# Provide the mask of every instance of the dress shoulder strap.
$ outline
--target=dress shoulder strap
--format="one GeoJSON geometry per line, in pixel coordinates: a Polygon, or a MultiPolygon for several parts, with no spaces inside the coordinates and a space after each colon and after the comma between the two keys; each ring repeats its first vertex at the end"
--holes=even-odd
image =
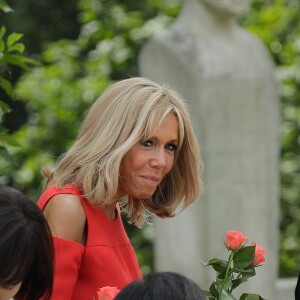
{"type": "Polygon", "coordinates": [[[76,195],[81,198],[82,196],[79,188],[76,186],[72,184],[69,184],[62,188],[58,188],[55,186],[51,186],[44,191],[41,195],[37,203],[38,206],[43,210],[47,204],[50,199],[54,196],[58,194],[71,194],[76,195]]]}

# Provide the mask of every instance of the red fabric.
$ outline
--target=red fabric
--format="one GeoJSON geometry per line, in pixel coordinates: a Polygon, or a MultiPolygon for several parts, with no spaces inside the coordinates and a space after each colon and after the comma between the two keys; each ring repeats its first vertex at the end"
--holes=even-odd
{"type": "Polygon", "coordinates": [[[117,209],[118,213],[117,219],[113,221],[108,219],[101,209],[91,204],[81,196],[80,190],[76,187],[69,184],[66,188],[58,189],[52,186],[44,192],[38,201],[38,206],[43,210],[48,202],[54,195],[61,194],[73,194],[79,196],[87,217],[87,240],[85,245],[72,241],[59,238],[54,238],[55,250],[55,268],[54,289],[53,294],[51,299],[56,300],[89,300],[97,299],[97,291],[100,287],[107,286],[114,286],[120,289],[133,280],[143,277],[142,275],[133,249],[125,231],[121,218],[119,208],[117,209]]]}

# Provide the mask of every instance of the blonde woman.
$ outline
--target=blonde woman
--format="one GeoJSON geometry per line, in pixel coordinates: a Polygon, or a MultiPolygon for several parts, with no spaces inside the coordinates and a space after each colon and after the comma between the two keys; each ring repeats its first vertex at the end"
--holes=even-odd
{"type": "Polygon", "coordinates": [[[96,299],[96,291],[103,286],[114,286],[120,289],[132,281],[142,277],[134,251],[125,232],[120,215],[121,210],[127,214],[129,221],[141,227],[147,219],[147,213],[150,212],[160,217],[172,217],[178,209],[183,209],[193,202],[200,194],[201,183],[199,176],[200,156],[197,142],[186,107],[181,97],[170,88],[144,78],[132,78],[115,83],[105,91],[93,105],[83,121],[79,134],[74,144],[58,161],[54,170],[45,169],[44,173],[48,178],[47,185],[38,202],[50,225],[54,241],[56,262],[53,300],[84,299],[96,299]]]}

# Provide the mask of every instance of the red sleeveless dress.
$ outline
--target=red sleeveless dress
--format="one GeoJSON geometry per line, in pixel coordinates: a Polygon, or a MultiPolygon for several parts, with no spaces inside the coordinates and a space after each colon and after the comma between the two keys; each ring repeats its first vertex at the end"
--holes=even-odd
{"type": "Polygon", "coordinates": [[[53,237],[55,250],[55,267],[54,288],[51,300],[90,300],[97,299],[97,290],[104,286],[111,286],[120,289],[130,282],[134,280],[142,277],[135,253],[126,233],[121,219],[119,206],[117,209],[117,219],[113,221],[109,220],[100,208],[92,204],[82,197],[80,190],[74,185],[70,184],[60,190],[53,186],[45,190],[37,202],[38,206],[43,210],[49,201],[54,195],[61,194],[72,194],[78,196],[85,211],[87,222],[87,239],[85,245],[69,240],[53,237]]]}

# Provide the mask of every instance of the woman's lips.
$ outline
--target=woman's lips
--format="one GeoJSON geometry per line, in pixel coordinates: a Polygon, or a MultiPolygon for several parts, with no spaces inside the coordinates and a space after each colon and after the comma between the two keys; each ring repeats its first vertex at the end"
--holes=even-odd
{"type": "Polygon", "coordinates": [[[159,184],[160,179],[158,177],[152,176],[142,175],[144,176],[139,176],[142,178],[146,180],[157,184],[158,182],[159,184]]]}

